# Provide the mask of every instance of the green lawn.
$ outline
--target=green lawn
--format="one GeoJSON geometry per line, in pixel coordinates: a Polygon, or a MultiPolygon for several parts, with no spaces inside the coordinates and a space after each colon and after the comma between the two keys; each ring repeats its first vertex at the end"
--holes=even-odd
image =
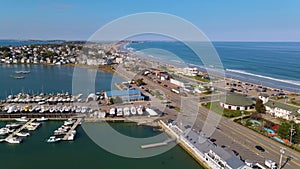
{"type": "Polygon", "coordinates": [[[205,78],[203,78],[199,76],[195,76],[194,79],[202,82],[210,82],[210,80],[205,78]]]}
{"type": "MultiPolygon", "coordinates": [[[[230,118],[242,116],[242,114],[240,110],[231,110],[223,109],[219,104],[219,102],[213,102],[211,103],[203,103],[202,106],[208,109],[210,109],[210,110],[219,114],[221,114],[226,117],[230,118]]],[[[244,111],[244,115],[248,115],[249,113],[250,112],[244,111]]]]}

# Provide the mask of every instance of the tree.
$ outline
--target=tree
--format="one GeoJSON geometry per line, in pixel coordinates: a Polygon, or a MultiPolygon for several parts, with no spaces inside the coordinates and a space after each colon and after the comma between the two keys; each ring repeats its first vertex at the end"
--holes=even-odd
{"type": "Polygon", "coordinates": [[[294,126],[295,130],[295,133],[293,137],[293,142],[296,144],[300,144],[300,125],[299,124],[295,124],[294,126]]]}
{"type": "Polygon", "coordinates": [[[266,113],[266,109],[264,105],[262,100],[261,99],[257,99],[255,106],[256,112],[265,114],[266,113]]]}
{"type": "Polygon", "coordinates": [[[290,130],[291,124],[287,122],[284,122],[278,127],[277,132],[278,134],[281,138],[288,139],[290,138],[290,130]]]}
{"type": "Polygon", "coordinates": [[[109,101],[110,104],[114,104],[114,102],[113,98],[110,98],[109,101]]]}
{"type": "Polygon", "coordinates": [[[145,84],[143,81],[143,79],[137,79],[136,82],[137,85],[140,86],[145,84]]]}
{"type": "Polygon", "coordinates": [[[122,99],[118,96],[114,99],[114,103],[119,104],[117,103],[122,103],[122,99]]]}
{"type": "Polygon", "coordinates": [[[254,112],[256,113],[252,113],[250,117],[251,119],[258,120],[262,119],[262,115],[260,113],[254,112]]]}

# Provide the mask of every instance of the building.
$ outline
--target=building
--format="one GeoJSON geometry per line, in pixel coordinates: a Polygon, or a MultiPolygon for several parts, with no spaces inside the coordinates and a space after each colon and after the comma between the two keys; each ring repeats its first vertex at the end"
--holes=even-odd
{"type": "Polygon", "coordinates": [[[196,68],[191,68],[187,67],[185,68],[179,68],[177,69],[177,73],[182,74],[188,76],[197,76],[199,72],[200,71],[196,68]]]}
{"type": "Polygon", "coordinates": [[[268,101],[265,105],[267,112],[268,113],[275,117],[282,118],[288,120],[293,120],[298,119],[296,118],[300,116],[300,109],[296,107],[288,105],[283,103],[272,101],[268,101]]]}
{"type": "Polygon", "coordinates": [[[200,157],[204,159],[204,160],[211,168],[218,169],[250,169],[252,168],[247,166],[247,165],[231,152],[226,151],[225,149],[217,146],[205,138],[205,137],[198,133],[192,130],[190,130],[185,136],[185,137],[181,139],[194,150],[200,157]]]}
{"type": "Polygon", "coordinates": [[[259,99],[263,101],[263,104],[266,104],[269,100],[269,95],[267,94],[263,94],[263,93],[259,95],[259,99]]]}
{"type": "Polygon", "coordinates": [[[254,104],[252,100],[249,98],[239,94],[230,94],[226,96],[226,101],[224,102],[220,102],[220,106],[224,107],[225,109],[234,110],[249,110],[254,108],[254,104]]]}
{"type": "Polygon", "coordinates": [[[107,91],[104,93],[104,97],[107,99],[119,97],[121,98],[123,102],[139,101],[143,101],[144,100],[144,96],[142,96],[142,94],[139,90],[133,89],[135,90],[121,90],[107,91]]]}

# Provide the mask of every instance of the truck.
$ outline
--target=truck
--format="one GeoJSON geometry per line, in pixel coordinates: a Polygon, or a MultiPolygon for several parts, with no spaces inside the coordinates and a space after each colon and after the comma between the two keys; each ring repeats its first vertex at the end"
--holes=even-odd
{"type": "Polygon", "coordinates": [[[270,169],[277,169],[277,165],[276,162],[271,161],[273,160],[265,160],[265,165],[270,169]]]}

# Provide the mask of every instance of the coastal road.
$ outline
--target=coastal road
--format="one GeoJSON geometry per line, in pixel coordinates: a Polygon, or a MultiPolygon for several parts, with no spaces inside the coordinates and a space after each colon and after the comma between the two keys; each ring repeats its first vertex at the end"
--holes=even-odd
{"type": "MultiPolygon", "coordinates": [[[[215,138],[216,142],[219,146],[224,145],[230,149],[237,151],[244,160],[248,159],[254,162],[258,162],[263,165],[265,159],[270,159],[279,163],[280,154],[279,152],[280,148],[284,146],[277,142],[236,123],[231,120],[224,117],[221,117],[220,121],[217,126],[211,126],[216,128],[214,132],[209,138],[215,138]],[[263,152],[259,151],[254,147],[258,145],[262,147],[266,150],[263,152]]],[[[166,109],[165,111],[169,114],[170,118],[176,119],[183,123],[182,127],[194,120],[195,116],[194,112],[198,112],[195,124],[193,122],[193,129],[198,131],[202,129],[209,113],[213,113],[202,107],[189,106],[185,106],[185,110],[183,110],[183,113],[178,113],[178,116],[173,114],[175,114],[174,110],[170,110],[166,109]],[[191,114],[187,113],[191,112],[191,114]]],[[[167,88],[151,80],[144,76],[137,75],[136,79],[137,78],[144,78],[144,82],[147,83],[147,87],[151,89],[158,89],[164,92],[165,94],[174,106],[181,107],[183,103],[184,97],[172,92],[167,88]]],[[[282,164],[284,164],[283,168],[289,169],[293,169],[300,168],[300,153],[286,147],[285,153],[282,164]],[[291,160],[287,160],[287,157],[291,157],[291,160]]],[[[199,105],[199,98],[197,99],[190,99],[190,105],[199,105]]]]}

